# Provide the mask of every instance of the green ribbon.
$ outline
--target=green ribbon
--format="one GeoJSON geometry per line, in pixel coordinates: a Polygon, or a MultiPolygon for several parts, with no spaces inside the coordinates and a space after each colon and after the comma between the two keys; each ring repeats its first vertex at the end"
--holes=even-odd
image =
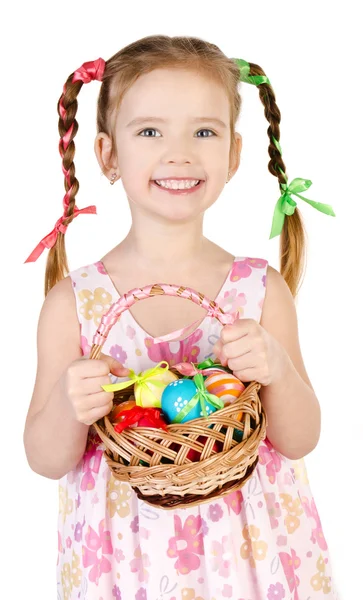
{"type": "MultiPolygon", "coordinates": [[[[316,202],[303,197],[297,193],[307,190],[313,183],[309,180],[301,178],[295,178],[289,185],[286,175],[279,166],[278,168],[287,183],[279,185],[282,193],[275,206],[272,225],[269,240],[281,234],[286,214],[288,216],[292,215],[295,211],[297,204],[291,196],[293,195],[298,197],[309,204],[314,208],[325,214],[332,216],[336,216],[331,205],[316,202]]],[[[257,86],[263,83],[271,84],[269,80],[266,76],[250,76],[250,64],[246,61],[242,59],[234,58],[234,62],[239,66],[240,72],[240,81],[252,84],[257,86]]],[[[273,142],[282,157],[282,150],[279,141],[272,135],[273,142]]]]}
{"type": "Polygon", "coordinates": [[[135,371],[130,368],[130,379],[127,381],[113,384],[109,384],[101,386],[106,392],[112,392],[124,389],[132,385],[137,384],[134,391],[136,405],[141,406],[141,398],[142,390],[145,389],[150,393],[151,391],[147,384],[148,380],[152,380],[152,384],[156,387],[163,388],[166,386],[165,382],[159,381],[155,378],[169,369],[169,365],[167,361],[161,361],[154,367],[136,375],[135,371]],[[163,364],[167,365],[164,368],[159,366],[163,364]]]}
{"type": "Polygon", "coordinates": [[[173,420],[173,423],[180,423],[187,414],[195,407],[198,402],[200,403],[203,416],[205,417],[209,416],[206,409],[206,401],[207,401],[218,410],[224,407],[224,403],[221,399],[214,395],[209,393],[206,389],[204,385],[204,377],[200,374],[198,374],[193,377],[193,380],[197,388],[195,395],[191,399],[178,414],[173,420]]]}
{"type": "Polygon", "coordinates": [[[237,58],[233,59],[239,67],[240,71],[240,81],[258,86],[262,83],[267,83],[271,85],[269,79],[265,76],[258,75],[254,76],[250,75],[250,65],[247,61],[237,58]]]}
{"type": "MultiPolygon", "coordinates": [[[[290,215],[294,213],[297,205],[297,203],[293,200],[292,195],[296,196],[309,204],[314,208],[325,214],[332,216],[336,216],[333,210],[332,206],[310,200],[302,196],[298,193],[307,190],[313,183],[309,180],[301,178],[296,178],[288,185],[283,183],[279,185],[283,192],[275,206],[270,236],[270,239],[281,234],[284,222],[285,215],[290,215]]],[[[280,169],[281,173],[284,172],[280,169]]]]}
{"type": "Polygon", "coordinates": [[[211,367],[213,368],[216,367],[220,368],[224,368],[223,365],[219,364],[220,363],[215,363],[213,359],[211,358],[209,358],[198,364],[196,366],[197,369],[202,370],[207,369],[211,367]]]}

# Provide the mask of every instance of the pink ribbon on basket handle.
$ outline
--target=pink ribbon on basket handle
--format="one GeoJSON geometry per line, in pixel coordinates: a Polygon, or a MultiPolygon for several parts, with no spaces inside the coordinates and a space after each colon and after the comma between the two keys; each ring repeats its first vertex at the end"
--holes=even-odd
{"type": "MultiPolygon", "coordinates": [[[[106,313],[102,315],[100,323],[93,337],[92,344],[101,346],[102,347],[111,329],[119,319],[122,313],[133,305],[136,299],[141,300],[149,298],[154,287],[158,286],[166,295],[184,298],[194,302],[206,310],[209,317],[217,318],[222,325],[233,324],[239,317],[239,312],[238,310],[233,313],[225,313],[219,308],[215,302],[212,302],[191,288],[182,288],[175,284],[158,283],[156,284],[150,284],[141,288],[135,288],[127,293],[122,295],[109,309],[106,313]]],[[[161,337],[153,338],[153,342],[156,344],[166,341],[172,341],[183,335],[191,328],[198,324],[199,320],[186,327],[173,332],[161,337]]]]}
{"type": "MultiPolygon", "coordinates": [[[[207,316],[218,319],[224,325],[229,324],[233,324],[239,317],[239,312],[237,311],[234,313],[221,313],[218,308],[214,307],[208,309],[207,316]]],[[[200,322],[200,318],[190,325],[166,335],[154,338],[153,343],[157,344],[163,342],[172,341],[182,336],[190,329],[200,322]]],[[[194,374],[201,372],[197,370],[194,374]]]]}

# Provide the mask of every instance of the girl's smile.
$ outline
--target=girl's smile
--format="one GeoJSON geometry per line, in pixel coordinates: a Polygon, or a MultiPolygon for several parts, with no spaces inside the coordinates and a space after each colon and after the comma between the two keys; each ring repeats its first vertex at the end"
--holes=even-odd
{"type": "Polygon", "coordinates": [[[155,182],[156,181],[152,180],[151,181],[152,186],[157,188],[162,191],[177,195],[183,195],[190,194],[197,191],[205,182],[201,179],[198,184],[189,188],[180,189],[176,189],[163,187],[155,182]]]}

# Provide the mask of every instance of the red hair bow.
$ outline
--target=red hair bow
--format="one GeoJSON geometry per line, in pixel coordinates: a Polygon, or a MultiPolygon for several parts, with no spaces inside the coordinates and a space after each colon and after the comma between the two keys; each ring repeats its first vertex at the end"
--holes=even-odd
{"type": "Polygon", "coordinates": [[[105,68],[105,62],[102,58],[96,59],[98,60],[83,63],[81,67],[75,71],[72,79],[72,83],[77,81],[81,81],[84,83],[88,83],[93,80],[97,80],[102,81],[103,76],[105,68]]]}

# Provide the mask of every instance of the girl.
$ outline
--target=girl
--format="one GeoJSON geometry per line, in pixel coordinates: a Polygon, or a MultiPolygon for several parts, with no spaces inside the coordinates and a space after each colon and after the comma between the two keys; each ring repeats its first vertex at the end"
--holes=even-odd
{"type": "Polygon", "coordinates": [[[87,62],[69,76],[58,104],[60,141],[59,147],[65,181],[64,213],[51,233],[41,241],[26,262],[35,261],[46,246],[49,250],[45,281],[45,300],[38,324],[38,372],[23,437],[30,468],[48,478],[59,479],[59,512],[57,576],[59,600],[220,600],[335,599],[327,546],[302,459],[317,445],[320,431],[320,407],[300,354],[294,301],[300,280],[305,239],[301,219],[292,194],[333,216],[332,209],[298,195],[312,183],[298,178],[289,185],[279,143],[280,114],[271,85],[260,66],[225,56],[216,45],[195,38],[151,36],[130,44],[107,61],[87,62]],[[218,500],[183,509],[159,510],[139,500],[129,485],[114,479],[103,457],[103,446],[90,425],[111,411],[113,395],[99,387],[128,374],[128,367],[139,373],[159,362],[201,361],[215,354],[243,381],[261,382],[261,398],[268,417],[267,437],[259,448],[259,463],[253,475],[241,489],[218,500]],[[261,258],[235,257],[203,236],[203,216],[239,167],[242,139],[235,129],[241,106],[239,80],[257,86],[269,125],[269,170],[278,180],[282,194],[276,205],[270,238],[281,234],[281,274],[261,258]],[[100,167],[113,186],[120,178],[127,194],[133,222],[127,237],[100,260],[69,272],[63,240],[68,226],[81,212],[96,213],[94,206],[79,210],[76,205],[77,183],[74,164],[77,98],[83,84],[95,79],[102,81],[98,102],[95,150],[100,167]],[[229,313],[238,310],[241,318],[224,328],[204,315],[201,307],[176,297],[158,297],[132,306],[112,329],[99,360],[88,360],[93,335],[109,306],[130,289],[158,282],[178,283],[202,292],[229,313]],[[157,339],[180,327],[185,338],[170,342],[157,339]]]}

